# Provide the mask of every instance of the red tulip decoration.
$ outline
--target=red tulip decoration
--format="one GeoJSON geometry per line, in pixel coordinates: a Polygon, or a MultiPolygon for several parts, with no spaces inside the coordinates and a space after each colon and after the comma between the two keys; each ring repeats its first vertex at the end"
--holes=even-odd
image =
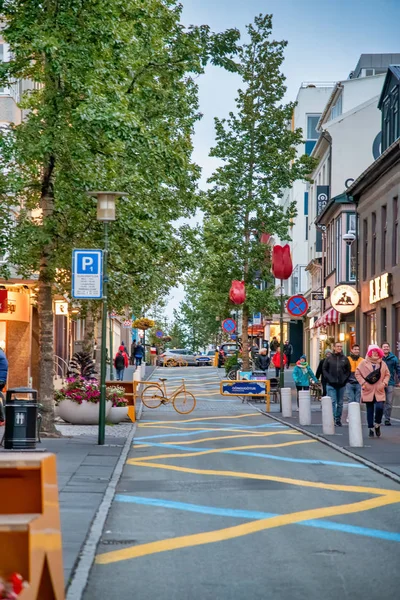
{"type": "Polygon", "coordinates": [[[262,233],[260,239],[260,243],[265,245],[268,244],[270,239],[271,235],[267,233],[262,233]]]}
{"type": "Polygon", "coordinates": [[[293,269],[292,261],[290,251],[290,246],[287,244],[283,246],[277,245],[273,245],[272,256],[272,273],[276,279],[285,280],[291,276],[293,269]]]}
{"type": "Polygon", "coordinates": [[[239,305],[244,303],[246,299],[246,294],[244,281],[233,280],[231,286],[229,293],[229,297],[232,303],[236,305],[239,305]]]}

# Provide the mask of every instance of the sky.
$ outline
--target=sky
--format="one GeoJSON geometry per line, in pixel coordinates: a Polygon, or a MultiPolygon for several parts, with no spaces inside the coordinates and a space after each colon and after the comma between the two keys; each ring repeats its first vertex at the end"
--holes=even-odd
{"type": "MultiPolygon", "coordinates": [[[[196,24],[208,24],[214,32],[236,27],[245,37],[245,27],[260,13],[273,15],[273,39],[288,41],[282,70],[286,77],[287,92],[286,101],[295,100],[301,82],[334,82],[346,78],[356,65],[361,53],[400,53],[400,42],[398,25],[400,21],[400,0],[181,0],[183,7],[182,21],[185,25],[196,24]]],[[[235,106],[235,96],[241,80],[236,76],[216,67],[208,67],[205,74],[198,79],[200,108],[203,118],[196,126],[193,159],[203,170],[200,186],[204,188],[208,178],[217,164],[216,160],[207,156],[214,141],[214,117],[224,118],[235,106]]],[[[185,296],[181,286],[171,291],[166,311],[167,316],[171,319],[173,310],[185,296]]]]}

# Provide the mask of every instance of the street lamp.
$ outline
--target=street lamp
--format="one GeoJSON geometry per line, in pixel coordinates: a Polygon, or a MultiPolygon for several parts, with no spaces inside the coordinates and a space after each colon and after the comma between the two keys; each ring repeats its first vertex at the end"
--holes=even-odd
{"type": "MultiPolygon", "coordinates": [[[[103,293],[102,322],[101,345],[101,362],[100,385],[99,419],[98,440],[98,445],[104,445],[105,437],[106,397],[106,346],[107,324],[108,300],[107,291],[108,285],[107,263],[108,255],[108,223],[116,219],[115,203],[117,198],[128,195],[122,192],[97,191],[95,192],[89,192],[88,195],[96,198],[97,204],[97,220],[104,223],[104,242],[103,265],[103,293]]],[[[112,356],[110,356],[110,368],[112,368],[112,356]]]]}

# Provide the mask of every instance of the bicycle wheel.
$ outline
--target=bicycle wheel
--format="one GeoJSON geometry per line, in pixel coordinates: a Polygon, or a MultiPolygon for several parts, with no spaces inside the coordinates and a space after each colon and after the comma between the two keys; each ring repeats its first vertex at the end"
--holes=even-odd
{"type": "Polygon", "coordinates": [[[156,385],[149,385],[145,387],[141,395],[141,399],[144,405],[145,406],[150,409],[154,409],[159,407],[165,398],[163,394],[161,389],[156,385]]]}
{"type": "Polygon", "coordinates": [[[165,367],[173,367],[177,366],[177,363],[175,359],[171,358],[165,361],[165,367]]]}
{"type": "Polygon", "coordinates": [[[173,406],[176,411],[181,414],[186,414],[191,413],[194,409],[196,405],[196,400],[193,394],[189,392],[182,390],[175,395],[173,399],[173,406]]]}

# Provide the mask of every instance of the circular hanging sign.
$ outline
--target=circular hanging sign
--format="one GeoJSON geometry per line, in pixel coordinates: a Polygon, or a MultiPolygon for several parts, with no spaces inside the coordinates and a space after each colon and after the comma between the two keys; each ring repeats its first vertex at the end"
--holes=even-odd
{"type": "Polygon", "coordinates": [[[155,335],[156,335],[157,338],[162,338],[163,336],[163,332],[161,330],[157,330],[155,335]]]}
{"type": "Polygon", "coordinates": [[[222,322],[222,326],[223,330],[230,334],[234,332],[236,329],[236,322],[231,318],[227,318],[222,322]]]}
{"type": "Polygon", "coordinates": [[[330,298],[331,304],[334,309],[340,313],[346,314],[352,312],[356,309],[359,304],[359,295],[356,289],[349,285],[340,285],[335,287],[331,294],[330,298]]]}
{"type": "Polygon", "coordinates": [[[303,296],[299,295],[294,295],[287,300],[286,307],[286,311],[291,315],[295,317],[302,317],[307,313],[308,309],[308,302],[303,296]]]}

